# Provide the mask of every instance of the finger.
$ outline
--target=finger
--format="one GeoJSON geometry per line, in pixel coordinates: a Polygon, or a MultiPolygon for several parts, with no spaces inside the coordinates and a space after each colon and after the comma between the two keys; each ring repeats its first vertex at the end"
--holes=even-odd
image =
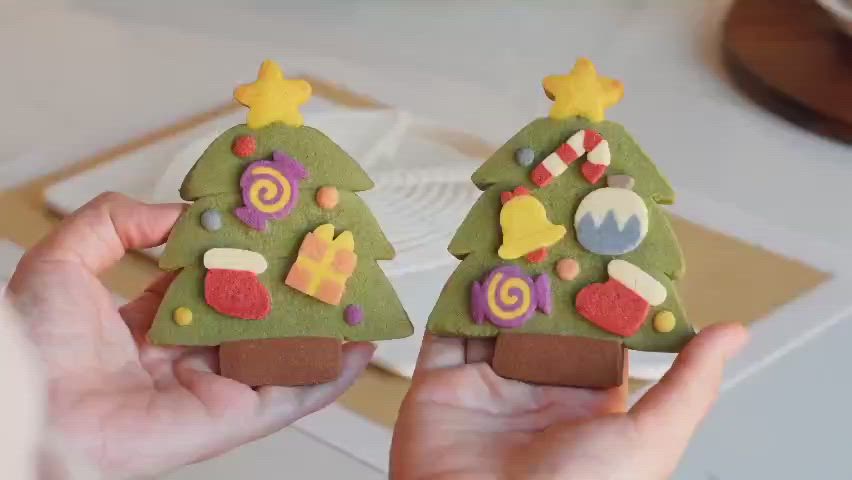
{"type": "Polygon", "coordinates": [[[258,425],[260,434],[264,435],[278,430],[291,423],[332,403],[350,387],[364,371],[372,358],[376,347],[370,342],[348,342],[343,347],[343,363],[340,376],[334,381],[318,385],[299,387],[281,387],[271,386],[258,388],[259,405],[258,412],[258,425]]]}
{"type": "Polygon", "coordinates": [[[565,387],[545,386],[539,387],[540,393],[537,404],[550,409],[543,418],[550,424],[565,422],[571,422],[611,414],[621,414],[625,413],[628,393],[629,370],[628,366],[629,358],[628,352],[625,348],[623,374],[621,385],[605,389],[574,387],[565,387]]]}
{"type": "Polygon", "coordinates": [[[157,311],[165,293],[169,286],[176,276],[178,272],[166,272],[161,275],[135,299],[119,308],[119,312],[136,340],[141,343],[145,335],[150,328],[157,311]]]}
{"type": "Polygon", "coordinates": [[[420,371],[425,371],[444,368],[460,366],[465,364],[465,343],[466,339],[461,337],[442,337],[426,332],[423,338],[415,370],[415,376],[420,371]]]}
{"type": "Polygon", "coordinates": [[[274,433],[304,416],[329,404],[339,397],[358,377],[364,370],[372,357],[375,347],[367,342],[351,342],[343,345],[343,363],[340,377],[335,381],[320,385],[304,387],[261,387],[257,391],[237,381],[214,374],[207,370],[205,365],[196,365],[196,360],[186,359],[179,362],[175,370],[176,376],[181,385],[199,400],[211,421],[219,422],[212,430],[218,433],[210,442],[214,445],[199,456],[198,460],[210,458],[240,445],[274,433]]]}
{"type": "Polygon", "coordinates": [[[210,416],[217,419],[239,418],[241,422],[257,408],[258,401],[256,392],[250,387],[235,380],[221,376],[208,370],[203,366],[195,365],[193,361],[174,362],[174,378],[182,387],[193,394],[201,403],[210,416]]]}
{"type": "Polygon", "coordinates": [[[607,401],[602,404],[601,409],[601,413],[605,414],[612,413],[624,413],[627,408],[627,403],[629,395],[629,350],[624,347],[623,352],[624,356],[623,361],[622,381],[621,385],[605,390],[607,393],[607,401]]]}
{"type": "Polygon", "coordinates": [[[166,272],[154,280],[144,291],[154,295],[161,300],[171,284],[180,272],[178,269],[174,271],[166,272]]]}
{"type": "Polygon", "coordinates": [[[466,340],[465,345],[465,362],[469,364],[482,362],[490,364],[493,358],[495,345],[495,338],[471,338],[466,340]]]}
{"type": "Polygon", "coordinates": [[[199,371],[209,372],[214,374],[220,371],[219,362],[219,353],[217,347],[203,346],[196,346],[194,347],[185,347],[185,350],[177,361],[178,364],[199,371]]]}
{"type": "Polygon", "coordinates": [[[657,385],[653,387],[634,405],[629,414],[637,423],[641,429],[677,448],[685,448],[686,444],[701,420],[705,417],[718,395],[725,363],[743,347],[747,340],[747,332],[744,327],[738,324],[725,324],[710,327],[704,330],[690,342],[678,356],[674,364],[657,385]]]}
{"type": "Polygon", "coordinates": [[[147,205],[121,194],[111,193],[101,194],[68,217],[51,233],[28,252],[21,262],[44,261],[65,261],[79,264],[94,274],[98,274],[119,260],[128,249],[148,248],[162,244],[185,207],[180,204],[147,205]]]}

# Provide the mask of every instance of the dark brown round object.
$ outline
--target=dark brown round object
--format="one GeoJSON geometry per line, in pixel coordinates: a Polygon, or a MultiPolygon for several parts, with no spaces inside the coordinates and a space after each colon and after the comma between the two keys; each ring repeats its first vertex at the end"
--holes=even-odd
{"type": "Polygon", "coordinates": [[[852,142],[852,41],[835,26],[833,19],[812,0],[738,0],[733,5],[724,26],[723,40],[728,62],[737,83],[753,100],[796,123],[825,135],[852,142]]]}

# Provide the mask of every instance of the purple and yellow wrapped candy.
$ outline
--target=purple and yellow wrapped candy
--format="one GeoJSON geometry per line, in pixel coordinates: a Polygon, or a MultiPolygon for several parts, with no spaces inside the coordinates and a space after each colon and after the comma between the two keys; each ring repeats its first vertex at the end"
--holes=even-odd
{"type": "Polygon", "coordinates": [[[520,267],[515,265],[504,265],[492,269],[483,282],[474,282],[471,291],[471,313],[475,323],[480,324],[487,318],[495,326],[503,328],[515,328],[521,326],[534,315],[537,310],[549,315],[552,311],[552,297],[549,276],[542,274],[534,278],[524,273],[520,267]]]}
{"type": "Polygon", "coordinates": [[[240,184],[244,206],[236,209],[234,213],[242,222],[256,230],[266,231],[268,220],[280,219],[288,215],[297,203],[299,194],[299,182],[308,176],[306,169],[302,164],[285,153],[275,150],[272,154],[272,160],[260,160],[250,163],[241,176],[240,184]]]}

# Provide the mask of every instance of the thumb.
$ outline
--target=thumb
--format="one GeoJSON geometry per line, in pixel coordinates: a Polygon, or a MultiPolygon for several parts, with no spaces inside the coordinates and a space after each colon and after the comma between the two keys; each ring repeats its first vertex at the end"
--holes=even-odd
{"type": "Polygon", "coordinates": [[[116,262],[130,249],[145,248],[156,246],[164,242],[169,232],[183,210],[183,206],[179,204],[150,205],[139,202],[121,194],[107,192],[98,196],[65,219],[62,224],[30,250],[21,261],[21,266],[25,266],[31,262],[66,261],[80,265],[96,275],[116,262]]]}
{"type": "Polygon", "coordinates": [[[685,449],[690,438],[701,421],[707,414],[718,395],[725,363],[745,345],[748,337],[746,329],[741,324],[723,324],[709,327],[694,338],[678,356],[674,364],[658,384],[652,388],[636,403],[628,414],[638,426],[646,444],[664,445],[675,450],[666,453],[677,459],[685,449]]]}

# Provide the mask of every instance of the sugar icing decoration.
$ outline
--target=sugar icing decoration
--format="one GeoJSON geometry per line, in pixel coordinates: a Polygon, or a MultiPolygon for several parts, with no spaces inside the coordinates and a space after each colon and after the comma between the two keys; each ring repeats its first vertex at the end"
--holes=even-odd
{"type": "Polygon", "coordinates": [[[246,158],[255,154],[257,147],[257,141],[255,137],[251,135],[240,135],[235,138],[232,144],[232,152],[236,156],[242,158],[246,158]]]}
{"type": "Polygon", "coordinates": [[[339,201],[339,192],[337,188],[333,186],[325,186],[318,189],[316,196],[316,201],[320,208],[327,210],[335,208],[339,201]]]}
{"type": "Polygon", "coordinates": [[[674,330],[676,323],[676,318],[674,314],[669,311],[665,310],[657,313],[654,318],[653,323],[654,330],[660,333],[668,333],[674,330]]]}
{"type": "Polygon", "coordinates": [[[527,147],[523,147],[516,150],[515,155],[515,159],[518,164],[523,167],[529,167],[533,164],[535,157],[535,151],[531,148],[527,147]]]}
{"type": "Polygon", "coordinates": [[[269,220],[280,219],[287,216],[297,203],[299,195],[299,182],[307,177],[308,173],[303,165],[283,152],[273,151],[272,160],[259,160],[249,164],[241,176],[240,185],[244,206],[236,209],[234,213],[243,223],[256,230],[265,231],[269,220]]]}
{"type": "Polygon", "coordinates": [[[344,310],[344,318],[346,323],[351,326],[355,326],[359,325],[363,322],[364,318],[364,312],[361,306],[356,304],[349,304],[344,310]]]}
{"type": "Polygon", "coordinates": [[[648,315],[651,306],[658,306],[667,299],[667,291],[661,283],[640,268],[626,261],[620,259],[611,261],[608,265],[609,280],[604,283],[593,283],[583,288],[578,294],[575,302],[578,313],[603,330],[625,337],[633,336],[641,327],[648,315]]]}
{"type": "Polygon", "coordinates": [[[207,270],[205,277],[204,291],[206,304],[218,312],[236,318],[248,320],[259,320],[265,318],[271,310],[271,298],[269,292],[257,276],[268,269],[267,261],[261,254],[248,250],[229,248],[213,248],[205,252],[203,259],[204,266],[207,270]]]}
{"type": "Polygon", "coordinates": [[[193,321],[193,315],[191,309],[182,306],[175,309],[173,313],[173,319],[176,324],[183,327],[191,325],[193,321]]]}
{"type": "Polygon", "coordinates": [[[571,258],[563,258],[558,261],[555,267],[558,279],[565,281],[572,281],[578,276],[581,271],[580,263],[576,260],[571,258]]]}
{"type": "Polygon", "coordinates": [[[351,231],[344,231],[334,238],[335,229],[332,224],[324,224],[307,234],[301,245],[295,262],[289,271],[284,283],[297,290],[328,304],[339,305],[346,288],[346,283],[355,270],[357,263],[357,256],[354,251],[354,238],[351,231]]]}
{"type": "Polygon", "coordinates": [[[545,187],[567,170],[568,166],[585,154],[587,161],[581,166],[581,172],[589,183],[596,184],[605,173],[611,161],[611,155],[608,142],[597,131],[590,129],[585,129],[577,132],[534,168],[530,175],[531,181],[539,187],[545,187]]]}
{"type": "Polygon", "coordinates": [[[619,102],[623,98],[624,86],[620,81],[599,75],[594,64],[588,58],[579,58],[569,74],[561,75],[553,75],[546,77],[543,81],[543,86],[546,94],[554,103],[549,114],[550,118],[558,120],[565,119],[576,116],[584,117],[594,122],[599,122],[605,120],[605,110],[619,102]]]}
{"type": "Polygon", "coordinates": [[[607,175],[607,186],[614,188],[621,188],[631,190],[635,187],[635,180],[632,176],[626,175],[607,175]]]}
{"type": "Polygon", "coordinates": [[[503,238],[502,244],[498,250],[498,256],[503,259],[510,260],[532,253],[535,259],[541,256],[540,250],[553,245],[564,237],[566,230],[564,226],[552,224],[548,219],[544,205],[521,186],[511,192],[502,192],[501,197],[503,204],[500,214],[500,222],[503,238]]]}
{"type": "Polygon", "coordinates": [[[574,224],[579,243],[588,251],[602,255],[621,255],[636,249],[648,234],[649,216],[647,206],[641,197],[633,191],[621,188],[605,187],[592,192],[582,200],[576,212],[574,224]]]}
{"type": "Polygon", "coordinates": [[[524,273],[522,269],[515,265],[505,265],[493,269],[482,282],[474,282],[471,289],[471,314],[475,323],[480,324],[486,319],[494,325],[501,328],[513,328],[520,327],[534,315],[537,310],[549,315],[552,311],[552,297],[549,277],[543,273],[534,278],[524,273]]]}
{"type": "Polygon", "coordinates": [[[259,129],[267,126],[274,122],[281,122],[292,127],[302,127],[304,120],[298,108],[310,98],[312,91],[311,86],[307,81],[286,79],[281,69],[275,61],[267,60],[261,65],[256,82],[239,86],[234,93],[235,100],[248,107],[247,126],[252,129],[259,129]]]}
{"type": "Polygon", "coordinates": [[[221,229],[223,222],[221,212],[217,209],[206,209],[202,214],[200,218],[200,223],[204,229],[211,232],[215,232],[221,229]]]}

